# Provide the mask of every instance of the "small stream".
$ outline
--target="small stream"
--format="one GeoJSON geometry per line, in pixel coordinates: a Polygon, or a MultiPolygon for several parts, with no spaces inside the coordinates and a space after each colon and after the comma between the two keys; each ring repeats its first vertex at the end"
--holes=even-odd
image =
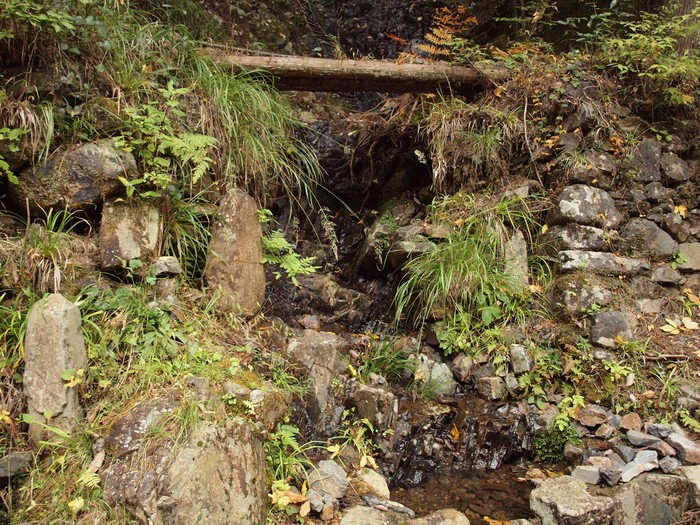
{"type": "Polygon", "coordinates": [[[514,466],[505,466],[493,471],[439,471],[432,474],[427,481],[416,487],[406,488],[397,487],[392,490],[393,499],[411,508],[420,516],[445,508],[454,508],[465,513],[473,525],[489,525],[484,517],[503,521],[532,517],[529,505],[529,494],[534,487],[530,481],[518,481],[518,477],[523,475],[523,468],[514,466]]]}

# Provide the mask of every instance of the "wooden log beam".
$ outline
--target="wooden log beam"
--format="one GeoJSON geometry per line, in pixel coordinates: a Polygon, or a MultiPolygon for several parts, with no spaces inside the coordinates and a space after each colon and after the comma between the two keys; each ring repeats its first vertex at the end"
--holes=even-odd
{"type": "Polygon", "coordinates": [[[292,56],[251,56],[234,54],[218,49],[209,48],[203,51],[223,67],[230,68],[234,71],[260,71],[274,82],[276,88],[282,90],[343,92],[430,92],[440,90],[446,90],[458,93],[477,90],[490,83],[507,79],[510,75],[506,68],[490,65],[475,67],[455,66],[435,63],[427,64],[399,64],[387,61],[369,60],[340,60],[292,56]]]}

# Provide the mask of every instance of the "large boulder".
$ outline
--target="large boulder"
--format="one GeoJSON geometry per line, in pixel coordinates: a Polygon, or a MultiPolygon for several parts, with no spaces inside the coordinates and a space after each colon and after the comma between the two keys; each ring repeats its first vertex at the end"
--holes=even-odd
{"type": "Polygon", "coordinates": [[[107,201],[104,206],[99,236],[100,240],[100,256],[102,268],[106,269],[119,268],[132,259],[140,259],[144,262],[148,262],[155,257],[158,242],[160,214],[156,208],[147,202],[139,201],[107,201]]]}
{"type": "Polygon", "coordinates": [[[58,153],[52,156],[45,165],[34,167],[19,174],[19,184],[9,186],[9,193],[16,206],[24,210],[26,200],[33,215],[52,208],[63,208],[67,207],[71,210],[86,210],[95,209],[107,198],[123,193],[124,186],[118,177],[129,179],[138,176],[135,158],[132,154],[115,147],[113,141],[107,140],[86,144],[70,151],[58,153]]]}
{"type": "Polygon", "coordinates": [[[601,189],[579,184],[565,187],[559,196],[551,217],[552,222],[561,224],[574,223],[602,228],[616,229],[622,224],[624,216],[616,207],[612,197],[605,191],[601,189]]]}
{"type": "Polygon", "coordinates": [[[265,459],[262,442],[247,423],[240,421],[229,421],[225,423],[200,423],[186,443],[174,448],[167,443],[155,443],[151,440],[143,440],[139,449],[119,458],[114,458],[102,474],[105,500],[111,504],[123,504],[143,523],[157,523],[163,525],[188,525],[192,523],[256,525],[264,522],[267,504],[267,498],[264,473],[265,459]]]}
{"type": "Polygon", "coordinates": [[[636,219],[629,222],[620,233],[621,243],[621,247],[625,253],[634,256],[648,258],[655,261],[659,261],[668,260],[674,257],[678,251],[678,246],[671,236],[660,228],[653,222],[646,219],[636,219]]]}
{"type": "Polygon", "coordinates": [[[84,375],[87,367],[87,355],[81,329],[81,315],[77,306],[59,294],[52,294],[34,304],[28,316],[25,340],[25,369],[23,383],[26,396],[28,413],[35,423],[29,424],[29,436],[35,444],[49,436],[44,430],[44,423],[68,431],[72,431],[84,414],[80,405],[77,384],[84,375]],[[69,382],[63,378],[73,379],[77,382],[69,382]]]}
{"type": "Polygon", "coordinates": [[[213,224],[212,233],[204,275],[209,286],[218,290],[221,295],[216,304],[217,308],[223,311],[232,311],[236,313],[251,314],[258,310],[264,301],[265,291],[265,275],[262,263],[262,233],[255,202],[249,195],[238,189],[234,189],[225,196],[221,203],[213,224]]]}
{"type": "Polygon", "coordinates": [[[613,521],[614,500],[607,497],[595,497],[588,493],[585,483],[570,476],[561,476],[544,480],[531,492],[530,499],[531,510],[541,519],[542,525],[611,525],[613,521]]]}

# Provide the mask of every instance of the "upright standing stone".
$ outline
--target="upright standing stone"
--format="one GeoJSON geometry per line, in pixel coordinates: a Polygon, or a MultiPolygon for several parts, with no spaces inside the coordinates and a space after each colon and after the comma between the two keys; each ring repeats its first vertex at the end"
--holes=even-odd
{"type": "Polygon", "coordinates": [[[261,227],[258,220],[256,204],[252,198],[243,191],[236,189],[229,192],[223,199],[214,222],[205,272],[205,277],[209,286],[220,290],[221,296],[216,306],[222,310],[248,314],[254,313],[264,301],[265,285],[265,276],[262,263],[261,227]]]}
{"type": "Polygon", "coordinates": [[[504,247],[505,270],[505,274],[511,278],[511,283],[514,289],[520,291],[527,289],[529,282],[529,272],[527,250],[527,242],[522,231],[517,230],[506,243],[504,247]]]}
{"type": "Polygon", "coordinates": [[[52,294],[33,305],[29,314],[25,339],[25,362],[24,385],[28,403],[28,414],[39,423],[30,424],[29,431],[30,437],[34,443],[51,436],[44,433],[41,422],[71,432],[83,415],[79,400],[77,388],[68,388],[62,376],[66,370],[73,370],[76,376],[87,367],[87,355],[81,329],[81,315],[78,307],[59,294],[52,294]]]}
{"type": "Polygon", "coordinates": [[[160,215],[157,209],[147,202],[135,201],[131,202],[121,201],[107,201],[104,206],[102,214],[100,232],[100,252],[101,265],[102,269],[121,268],[128,260],[139,259],[149,261],[155,257],[158,240],[160,215]]]}

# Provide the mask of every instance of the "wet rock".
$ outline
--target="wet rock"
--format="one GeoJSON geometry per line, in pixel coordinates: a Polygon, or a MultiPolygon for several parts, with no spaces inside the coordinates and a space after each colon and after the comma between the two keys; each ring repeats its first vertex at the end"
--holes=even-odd
{"type": "Polygon", "coordinates": [[[516,376],[512,373],[508,373],[505,378],[505,382],[508,392],[514,395],[522,389],[520,385],[516,376]]]}
{"type": "Polygon", "coordinates": [[[295,293],[294,300],[332,314],[334,320],[341,319],[353,325],[361,323],[371,304],[370,298],[361,292],[343,287],[330,275],[319,273],[315,273],[299,278],[299,286],[295,293]]]}
{"type": "Polygon", "coordinates": [[[634,319],[623,312],[617,311],[608,311],[596,314],[593,321],[590,334],[591,342],[606,347],[613,348],[617,346],[616,338],[620,338],[625,341],[631,340],[634,335],[634,319]]]}
{"type": "Polygon", "coordinates": [[[583,466],[577,466],[573,471],[571,475],[573,478],[582,481],[587,484],[596,485],[600,482],[600,474],[598,466],[586,465],[583,466]]]}
{"type": "Polygon", "coordinates": [[[654,261],[668,260],[675,256],[678,251],[678,246],[671,236],[660,228],[653,222],[646,219],[634,219],[628,223],[620,233],[620,246],[625,254],[640,257],[648,258],[654,261]]]}
{"type": "Polygon", "coordinates": [[[673,432],[666,438],[666,442],[676,450],[678,457],[683,463],[690,464],[700,464],[700,447],[693,441],[679,433],[673,432]]]}
{"type": "Polygon", "coordinates": [[[24,474],[28,471],[33,460],[33,454],[30,452],[11,452],[0,458],[0,478],[10,478],[24,474]]]}
{"type": "Polygon", "coordinates": [[[614,504],[613,499],[606,497],[594,497],[587,492],[585,483],[568,476],[559,477],[546,479],[533,490],[530,496],[531,509],[541,520],[543,525],[559,525],[566,524],[589,525],[612,525],[612,512],[614,504]]]}
{"type": "Polygon", "coordinates": [[[410,235],[400,227],[394,234],[395,240],[392,242],[388,252],[388,257],[389,269],[394,270],[401,268],[410,258],[435,251],[436,247],[435,243],[419,235],[410,235]],[[399,237],[402,235],[406,236],[403,238],[399,237]]]}
{"type": "Polygon", "coordinates": [[[651,268],[648,263],[641,260],[625,257],[620,257],[610,253],[588,251],[566,250],[559,253],[559,261],[561,269],[565,271],[582,270],[602,274],[634,274],[651,268]]]}
{"type": "Polygon", "coordinates": [[[20,183],[8,185],[10,197],[20,210],[25,208],[25,200],[28,200],[32,214],[39,214],[52,208],[61,209],[94,211],[107,198],[123,194],[124,186],[118,178],[134,179],[138,176],[136,162],[133,155],[115,147],[113,141],[106,140],[83,145],[70,151],[54,154],[45,165],[32,168],[21,173],[19,177],[20,183]]]}
{"type": "Polygon", "coordinates": [[[390,427],[395,419],[398,409],[398,403],[393,393],[383,388],[359,384],[356,388],[353,394],[353,400],[359,417],[368,419],[378,430],[383,431],[390,427]]]}
{"type": "Polygon", "coordinates": [[[429,386],[437,397],[450,396],[454,394],[458,386],[454,379],[449,367],[447,364],[434,360],[425,354],[420,354],[413,358],[416,365],[416,371],[429,386]]]}
{"type": "Polygon", "coordinates": [[[604,190],[584,185],[572,185],[563,189],[557,200],[557,204],[552,216],[552,222],[562,224],[573,223],[604,228],[615,229],[622,224],[624,217],[616,207],[614,202],[610,195],[604,190]]]}
{"type": "Polygon", "coordinates": [[[503,251],[503,256],[505,261],[504,274],[509,277],[509,281],[514,290],[522,291],[528,287],[529,281],[528,250],[528,244],[522,231],[518,230],[511,236],[505,244],[503,251]]]}
{"type": "Polygon", "coordinates": [[[348,344],[345,340],[334,334],[309,330],[305,330],[302,334],[290,340],[287,346],[286,353],[292,362],[306,372],[307,377],[311,380],[313,387],[308,399],[309,407],[309,415],[315,423],[327,422],[331,418],[334,407],[330,390],[332,380],[345,369],[345,367],[339,354],[347,349],[348,344]]]}
{"type": "Polygon", "coordinates": [[[662,223],[663,227],[667,231],[679,242],[687,242],[693,233],[693,225],[687,221],[678,213],[668,213],[663,216],[662,223]]]}
{"type": "Polygon", "coordinates": [[[660,142],[655,139],[645,139],[639,143],[633,153],[633,166],[637,173],[637,179],[641,182],[650,182],[660,180],[661,176],[660,170],[661,162],[661,155],[662,147],[660,142]]]}
{"type": "Polygon", "coordinates": [[[184,525],[194,523],[255,525],[264,521],[267,504],[264,469],[265,459],[262,443],[247,424],[235,420],[224,423],[200,423],[188,441],[177,447],[165,445],[149,447],[147,460],[137,460],[133,455],[147,452],[135,452],[113,462],[103,471],[104,497],[109,504],[123,504],[144,523],[166,523],[172,525],[184,525]]]}
{"type": "Polygon", "coordinates": [[[505,398],[507,394],[504,381],[499,377],[480,377],[476,383],[476,388],[479,394],[486,399],[493,400],[500,400],[505,398]]]}
{"type": "Polygon", "coordinates": [[[420,518],[411,519],[406,522],[406,525],[470,525],[469,519],[462,513],[455,509],[444,509],[432,513],[424,517],[420,518]]]}
{"type": "Polygon", "coordinates": [[[386,479],[380,473],[368,468],[362,468],[356,472],[349,479],[349,484],[353,491],[360,496],[364,494],[372,494],[382,499],[388,500],[391,496],[386,479]]]}
{"type": "Polygon", "coordinates": [[[230,191],[222,200],[212,226],[211,237],[204,274],[209,287],[218,290],[221,295],[215,306],[222,311],[231,311],[235,313],[250,314],[254,313],[264,301],[265,287],[265,275],[262,264],[261,228],[257,214],[257,208],[254,199],[238,188],[230,191]]]}
{"type": "Polygon", "coordinates": [[[662,155],[660,164],[662,173],[666,176],[666,178],[676,182],[683,182],[689,180],[692,175],[692,171],[689,165],[674,153],[668,152],[662,155]]]}
{"type": "Polygon", "coordinates": [[[626,431],[627,430],[641,431],[642,425],[643,423],[641,417],[637,413],[633,412],[624,415],[620,420],[619,424],[619,428],[626,431]]]}
{"type": "Polygon", "coordinates": [[[696,242],[689,243],[681,243],[679,246],[679,257],[682,261],[676,266],[683,271],[700,271],[700,243],[696,242]]]}
{"type": "Polygon", "coordinates": [[[148,261],[155,256],[160,228],[160,216],[158,210],[149,203],[142,201],[109,201],[104,204],[99,235],[100,241],[100,252],[101,268],[106,269],[123,268],[131,259],[139,259],[143,262],[148,261]]]}
{"type": "Polygon", "coordinates": [[[51,294],[35,303],[28,314],[24,344],[25,371],[23,381],[24,391],[27,397],[27,410],[32,419],[38,422],[29,425],[30,439],[36,444],[45,439],[50,440],[52,435],[43,428],[45,424],[71,432],[83,416],[83,410],[80,404],[78,388],[67,386],[68,382],[64,379],[66,371],[72,371],[72,376],[78,379],[83,377],[87,370],[87,354],[81,328],[81,315],[77,306],[59,294],[51,294]]]}
{"type": "Polygon", "coordinates": [[[611,303],[614,295],[608,290],[600,279],[590,274],[577,272],[572,274],[561,276],[556,279],[552,287],[551,298],[551,302],[569,314],[578,314],[586,311],[594,305],[600,306],[604,306],[611,303]]]}
{"type": "Polygon", "coordinates": [[[677,459],[668,455],[659,460],[659,468],[661,468],[664,473],[669,474],[674,472],[674,471],[682,466],[682,463],[677,459]]]}
{"type": "Polygon", "coordinates": [[[558,408],[554,405],[550,404],[546,404],[542,410],[538,409],[535,410],[528,415],[528,421],[535,435],[545,432],[547,432],[551,429],[554,422],[559,413],[558,408]]]}
{"type": "Polygon", "coordinates": [[[576,420],[582,425],[589,427],[594,427],[603,423],[608,420],[608,413],[606,409],[600,406],[591,404],[588,404],[579,410],[576,416],[576,420]]]}
{"type": "Polygon", "coordinates": [[[387,266],[386,256],[396,225],[379,219],[365,230],[365,238],[358,252],[354,265],[368,275],[376,275],[386,270],[387,266]]]}
{"type": "Polygon", "coordinates": [[[464,382],[468,379],[474,363],[471,357],[464,353],[460,353],[451,361],[451,369],[453,373],[459,381],[464,382]]]}
{"type": "Polygon", "coordinates": [[[511,368],[515,374],[519,374],[531,371],[531,364],[527,349],[523,345],[517,344],[511,344],[510,348],[511,368]]]}
{"type": "Polygon", "coordinates": [[[640,450],[636,455],[634,460],[623,467],[621,474],[621,482],[626,483],[630,481],[645,472],[658,468],[658,457],[656,451],[644,450],[640,450]]]}
{"type": "Polygon", "coordinates": [[[591,226],[586,226],[574,223],[564,225],[557,225],[550,227],[544,235],[544,239],[551,249],[557,252],[565,250],[579,250],[604,251],[608,248],[605,236],[605,230],[591,226]]]}

